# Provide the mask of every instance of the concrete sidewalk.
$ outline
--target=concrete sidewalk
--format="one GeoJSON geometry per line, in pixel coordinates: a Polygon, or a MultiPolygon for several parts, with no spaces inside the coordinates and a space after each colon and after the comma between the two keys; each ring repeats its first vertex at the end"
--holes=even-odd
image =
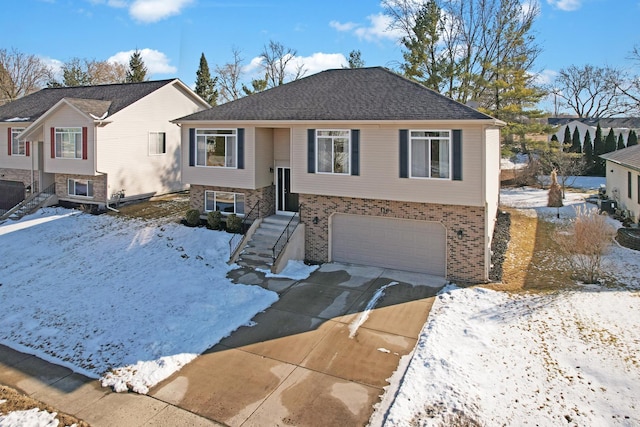
{"type": "Polygon", "coordinates": [[[224,425],[235,426],[294,425],[298,426],[365,425],[401,357],[411,352],[429,313],[435,294],[446,282],[441,278],[371,267],[326,264],[304,281],[265,279],[263,274],[240,270],[232,272],[237,282],[260,285],[278,292],[281,298],[268,309],[254,318],[255,326],[241,328],[150,391],[148,397],[132,393],[118,394],[101,387],[98,382],[28,355],[0,346],[0,383],[13,387],[95,426],[199,426],[224,425]],[[366,321],[354,332],[353,326],[378,289],[392,282],[399,283],[387,288],[366,321]]]}

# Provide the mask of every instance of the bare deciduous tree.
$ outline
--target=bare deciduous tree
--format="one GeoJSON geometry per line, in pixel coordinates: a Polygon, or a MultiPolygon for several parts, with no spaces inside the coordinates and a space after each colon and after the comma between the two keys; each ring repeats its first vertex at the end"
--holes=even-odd
{"type": "Polygon", "coordinates": [[[240,50],[234,47],[232,50],[232,61],[221,66],[217,65],[215,68],[215,76],[219,89],[219,95],[223,103],[239,99],[242,95],[242,86],[241,81],[243,74],[243,59],[240,50]]]}
{"type": "Polygon", "coordinates": [[[0,49],[0,104],[7,103],[36,91],[42,88],[50,78],[51,74],[51,70],[41,59],[34,55],[21,52],[14,48],[10,50],[4,49],[0,49]]]}
{"type": "Polygon", "coordinates": [[[282,85],[286,81],[292,81],[301,78],[305,73],[304,65],[300,63],[296,64],[295,59],[297,53],[295,49],[286,47],[280,43],[272,40],[264,48],[260,56],[262,60],[262,65],[266,75],[268,87],[274,87],[282,85]]]}

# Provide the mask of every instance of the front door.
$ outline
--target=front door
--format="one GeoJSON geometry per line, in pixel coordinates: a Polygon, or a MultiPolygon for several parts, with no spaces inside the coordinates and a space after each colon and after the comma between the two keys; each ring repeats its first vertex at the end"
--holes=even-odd
{"type": "Polygon", "coordinates": [[[298,211],[298,194],[290,191],[291,187],[290,183],[291,171],[289,167],[277,167],[277,184],[276,189],[277,193],[276,200],[276,210],[278,214],[291,214],[298,211]]]}

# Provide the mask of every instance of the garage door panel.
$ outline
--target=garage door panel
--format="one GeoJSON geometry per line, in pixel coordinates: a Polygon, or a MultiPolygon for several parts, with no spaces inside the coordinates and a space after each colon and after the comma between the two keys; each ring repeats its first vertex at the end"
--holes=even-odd
{"type": "Polygon", "coordinates": [[[446,275],[446,234],[444,228],[440,223],[427,221],[407,220],[383,217],[336,214],[332,216],[331,229],[332,260],[342,262],[379,266],[438,275],[446,275]]]}

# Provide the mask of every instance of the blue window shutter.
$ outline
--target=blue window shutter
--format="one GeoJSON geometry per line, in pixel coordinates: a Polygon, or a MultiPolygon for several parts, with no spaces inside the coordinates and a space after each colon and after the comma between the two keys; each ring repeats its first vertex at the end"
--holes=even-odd
{"type": "Polygon", "coordinates": [[[351,175],[355,176],[359,176],[359,154],[360,130],[354,129],[351,132],[351,151],[350,155],[351,159],[351,175]]]}
{"type": "Polygon", "coordinates": [[[308,132],[308,169],[308,173],[315,173],[315,129],[308,129],[307,134],[308,132]]]}
{"type": "Polygon", "coordinates": [[[452,152],[453,158],[453,173],[452,180],[462,180],[462,130],[452,130],[453,142],[452,152]]]}
{"type": "Polygon", "coordinates": [[[196,164],[196,147],[195,128],[189,128],[189,166],[195,166],[196,164]]]}
{"type": "Polygon", "coordinates": [[[244,128],[238,128],[237,131],[237,168],[240,169],[244,169],[244,128]]]}
{"type": "Polygon", "coordinates": [[[408,130],[402,129],[399,131],[400,151],[400,178],[408,178],[409,174],[408,175],[409,151],[408,130]]]}

